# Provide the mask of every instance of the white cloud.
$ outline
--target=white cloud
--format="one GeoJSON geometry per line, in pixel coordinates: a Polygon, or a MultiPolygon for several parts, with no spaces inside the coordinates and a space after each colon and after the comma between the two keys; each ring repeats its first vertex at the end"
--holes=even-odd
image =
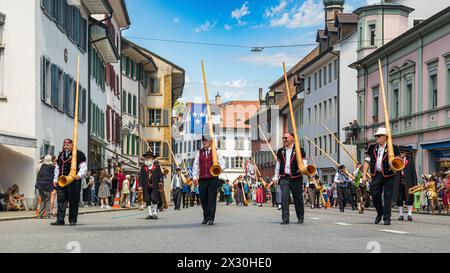
{"type": "Polygon", "coordinates": [[[190,78],[187,74],[185,77],[185,84],[190,84],[191,82],[190,78]]]}
{"type": "Polygon", "coordinates": [[[324,12],[323,5],[321,1],[315,0],[307,0],[299,7],[295,7],[286,12],[283,13],[280,17],[272,19],[270,23],[270,27],[279,27],[283,26],[289,28],[297,28],[317,25],[324,22],[324,12]]]}
{"type": "Polygon", "coordinates": [[[228,31],[232,29],[232,26],[231,26],[227,24],[225,24],[224,27],[224,29],[228,31]]]}
{"type": "Polygon", "coordinates": [[[227,101],[231,100],[242,99],[245,94],[245,92],[243,91],[227,91],[222,93],[224,94],[222,95],[224,100],[227,101]]]}
{"type": "Polygon", "coordinates": [[[279,4],[277,6],[268,8],[265,11],[264,16],[265,18],[269,18],[273,17],[278,14],[282,12],[286,8],[287,4],[287,1],[285,0],[280,0],[279,4]]]}
{"type": "Polygon", "coordinates": [[[239,80],[234,80],[228,81],[221,83],[214,81],[212,82],[212,86],[217,87],[225,87],[239,89],[245,88],[247,85],[247,81],[242,79],[237,79],[239,80]]]}
{"type": "Polygon", "coordinates": [[[258,66],[281,67],[283,62],[285,62],[287,66],[291,66],[296,64],[300,59],[300,57],[298,56],[290,55],[283,53],[275,53],[273,54],[255,54],[238,58],[237,60],[239,61],[248,63],[257,66],[258,66]]]}
{"type": "Polygon", "coordinates": [[[248,1],[246,1],[242,6],[241,8],[233,10],[231,14],[231,16],[232,18],[237,20],[239,25],[245,25],[248,24],[240,19],[246,16],[250,14],[250,12],[248,6],[248,1]]]}
{"type": "Polygon", "coordinates": [[[215,27],[217,23],[217,20],[211,23],[208,19],[205,23],[196,28],[195,27],[195,32],[209,31],[215,27]]]}
{"type": "Polygon", "coordinates": [[[259,25],[254,25],[249,28],[253,30],[256,29],[260,29],[265,27],[265,25],[263,24],[257,24],[259,25]]]}
{"type": "Polygon", "coordinates": [[[177,23],[181,20],[179,18],[175,17],[173,20],[174,23],[177,23]]]}

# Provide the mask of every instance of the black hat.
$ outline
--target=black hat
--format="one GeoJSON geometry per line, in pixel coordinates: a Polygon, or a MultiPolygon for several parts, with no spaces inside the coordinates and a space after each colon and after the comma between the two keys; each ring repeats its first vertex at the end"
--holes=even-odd
{"type": "Polygon", "coordinates": [[[340,164],[339,169],[343,169],[346,168],[345,165],[341,165],[340,164]]]}
{"type": "Polygon", "coordinates": [[[399,147],[400,153],[409,153],[410,151],[409,147],[405,146],[401,146],[399,147]]]}
{"type": "Polygon", "coordinates": [[[144,152],[143,157],[147,158],[146,157],[158,158],[157,157],[153,152],[151,152],[149,151],[145,153],[144,152]]]}
{"type": "Polygon", "coordinates": [[[204,135],[206,134],[202,135],[202,141],[211,141],[212,140],[210,136],[208,135],[204,135]]]}
{"type": "Polygon", "coordinates": [[[177,166],[176,171],[181,171],[182,170],[179,166],[178,168],[177,166]]]}

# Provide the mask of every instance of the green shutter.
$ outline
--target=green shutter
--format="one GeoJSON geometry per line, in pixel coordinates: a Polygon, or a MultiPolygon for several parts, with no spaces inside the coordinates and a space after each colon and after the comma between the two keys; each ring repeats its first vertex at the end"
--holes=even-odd
{"type": "Polygon", "coordinates": [[[135,96],[133,96],[133,115],[135,116],[137,115],[136,111],[137,113],[137,97],[135,96]]]}
{"type": "Polygon", "coordinates": [[[132,102],[132,96],[130,92],[128,95],[128,111],[127,113],[131,115],[132,113],[132,104],[133,100],[132,102]]]}

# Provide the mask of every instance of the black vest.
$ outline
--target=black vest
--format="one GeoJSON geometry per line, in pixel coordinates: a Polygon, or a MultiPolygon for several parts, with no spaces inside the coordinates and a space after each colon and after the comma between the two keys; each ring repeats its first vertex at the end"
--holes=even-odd
{"type": "MultiPolygon", "coordinates": [[[[376,166],[378,153],[379,145],[377,144],[373,144],[368,147],[366,154],[370,159],[370,170],[373,178],[376,174],[376,166]]],[[[389,165],[388,154],[387,146],[386,145],[385,151],[383,155],[382,165],[381,172],[384,177],[388,178],[393,176],[396,174],[390,169],[389,165]]],[[[400,153],[399,149],[397,145],[393,145],[395,157],[396,155],[397,157],[400,153]]]]}
{"type": "MultiPolygon", "coordinates": [[[[302,177],[302,175],[299,170],[298,167],[297,159],[295,151],[295,146],[293,146],[292,150],[291,161],[286,164],[290,164],[291,173],[290,176],[291,178],[296,179],[302,177]]],[[[280,177],[284,177],[286,176],[285,172],[286,160],[286,148],[280,148],[277,153],[277,157],[280,162],[280,166],[279,175],[280,177]]],[[[303,159],[305,156],[305,152],[303,148],[301,148],[301,152],[303,159]]]]}
{"type": "MultiPolygon", "coordinates": [[[[59,172],[60,177],[62,175],[66,176],[70,173],[72,157],[72,153],[69,153],[67,158],[65,151],[62,151],[58,157],[57,164],[58,164],[60,173],[59,172]]],[[[84,154],[80,151],[77,151],[77,171],[78,173],[80,164],[86,162],[86,158],[84,154]]]]}

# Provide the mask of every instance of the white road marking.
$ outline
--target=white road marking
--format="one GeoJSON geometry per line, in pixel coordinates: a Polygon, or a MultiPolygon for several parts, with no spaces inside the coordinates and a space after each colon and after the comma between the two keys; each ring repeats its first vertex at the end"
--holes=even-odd
{"type": "Polygon", "coordinates": [[[346,226],[351,226],[351,224],[339,222],[334,223],[337,225],[346,226]]]}
{"type": "Polygon", "coordinates": [[[401,231],[394,230],[390,230],[384,229],[385,230],[380,230],[381,232],[385,232],[399,234],[409,234],[409,232],[401,231]]]}
{"type": "Polygon", "coordinates": [[[320,220],[321,218],[314,217],[310,217],[311,220],[320,220]]]}

